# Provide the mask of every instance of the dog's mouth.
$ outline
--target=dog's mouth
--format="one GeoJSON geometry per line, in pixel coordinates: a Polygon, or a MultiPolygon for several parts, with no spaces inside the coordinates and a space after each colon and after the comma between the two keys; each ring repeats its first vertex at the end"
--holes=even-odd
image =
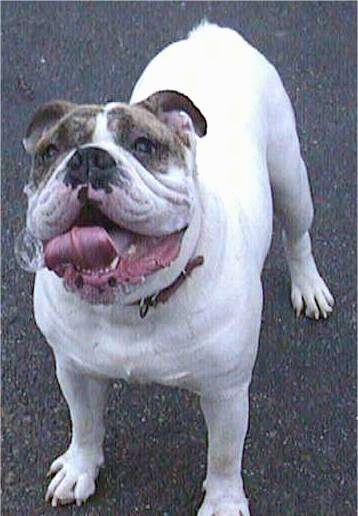
{"type": "Polygon", "coordinates": [[[181,242],[185,229],[168,235],[157,237],[138,234],[121,227],[108,218],[93,203],[87,203],[82,209],[70,229],[65,233],[57,236],[45,243],[44,250],[45,265],[59,276],[65,280],[65,285],[72,291],[82,292],[81,297],[93,302],[112,302],[111,290],[120,285],[136,285],[144,282],[146,277],[156,271],[169,266],[179,254],[181,242]]]}

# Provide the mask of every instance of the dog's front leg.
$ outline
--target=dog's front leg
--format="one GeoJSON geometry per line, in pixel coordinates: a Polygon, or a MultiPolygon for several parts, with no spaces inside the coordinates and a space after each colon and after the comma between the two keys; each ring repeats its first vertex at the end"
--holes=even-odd
{"type": "Polygon", "coordinates": [[[248,385],[230,391],[230,393],[222,393],[214,398],[203,395],[201,399],[201,404],[208,430],[208,457],[207,474],[204,486],[206,493],[204,501],[197,516],[249,516],[248,502],[245,496],[241,474],[241,465],[244,441],[248,424],[248,385]]]}
{"type": "Polygon", "coordinates": [[[52,499],[52,505],[75,502],[79,505],[95,492],[95,480],[98,474],[99,468],[104,462],[102,446],[104,435],[103,413],[108,381],[87,376],[56,355],[56,367],[57,377],[63,393],[69,407],[72,423],[72,437],[70,445],[67,451],[53,462],[50,468],[49,474],[55,474],[49,485],[46,495],[46,501],[52,499]]]}

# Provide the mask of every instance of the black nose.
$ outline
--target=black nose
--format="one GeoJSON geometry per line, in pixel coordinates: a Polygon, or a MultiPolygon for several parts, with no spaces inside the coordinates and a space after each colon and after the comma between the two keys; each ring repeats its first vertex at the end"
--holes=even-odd
{"type": "Polygon", "coordinates": [[[116,169],[116,163],[110,154],[103,149],[88,147],[89,148],[80,149],[76,151],[67,164],[67,170],[64,181],[66,185],[70,185],[74,188],[81,185],[90,183],[94,189],[104,189],[106,193],[110,193],[112,189],[110,185],[114,177],[116,169]]]}

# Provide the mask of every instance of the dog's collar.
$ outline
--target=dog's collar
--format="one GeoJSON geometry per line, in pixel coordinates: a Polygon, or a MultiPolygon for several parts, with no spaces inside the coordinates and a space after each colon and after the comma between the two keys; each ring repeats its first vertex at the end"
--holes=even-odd
{"type": "Polygon", "coordinates": [[[167,287],[152,295],[141,299],[132,303],[132,305],[138,305],[139,309],[139,314],[141,318],[144,318],[147,314],[150,307],[154,308],[160,303],[165,303],[176,291],[184,281],[190,274],[195,267],[201,266],[204,262],[204,258],[202,255],[198,255],[190,260],[189,261],[182,272],[180,274],[174,281],[174,282],[167,287]]]}

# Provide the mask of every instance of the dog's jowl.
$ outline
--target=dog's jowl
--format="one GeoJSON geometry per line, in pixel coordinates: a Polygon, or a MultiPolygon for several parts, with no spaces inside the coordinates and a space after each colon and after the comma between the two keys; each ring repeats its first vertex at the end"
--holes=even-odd
{"type": "Polygon", "coordinates": [[[63,101],[49,102],[38,109],[29,125],[23,144],[32,157],[26,226],[29,234],[42,245],[44,266],[35,276],[34,305],[36,322],[55,353],[57,378],[70,410],[73,433],[69,449],[52,463],[46,499],[55,505],[73,502],[80,504],[94,493],[96,477],[104,461],[102,446],[104,435],[103,413],[108,384],[114,378],[176,386],[198,393],[208,430],[208,458],[204,500],[198,514],[202,516],[250,514],[241,476],[241,461],[248,420],[248,391],[258,343],[262,306],[261,272],[271,240],[273,207],[280,218],[292,285],[292,303],[295,311],[316,319],[330,314],[334,300],[317,270],[311,250],[309,231],[312,222],[313,210],[306,168],[300,153],[292,107],[275,68],[234,31],[203,23],[184,40],[168,46],[150,62],[134,89],[130,104],[79,105],[63,101]]]}

